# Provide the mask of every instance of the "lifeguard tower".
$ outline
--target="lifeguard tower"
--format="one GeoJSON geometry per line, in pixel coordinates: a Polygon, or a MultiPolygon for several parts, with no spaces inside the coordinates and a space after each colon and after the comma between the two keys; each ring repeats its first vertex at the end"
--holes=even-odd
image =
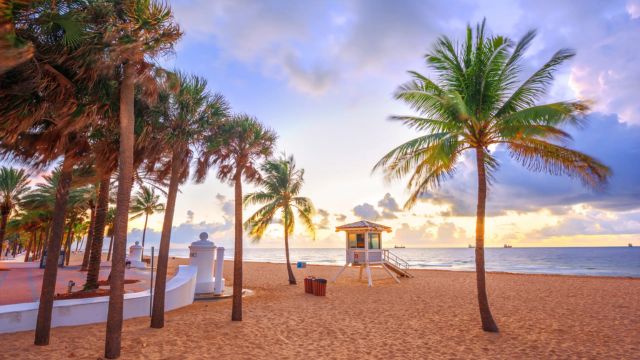
{"type": "Polygon", "coordinates": [[[373,286],[373,282],[371,274],[371,267],[380,267],[386,271],[396,282],[400,282],[398,277],[404,277],[409,278],[413,276],[406,271],[409,267],[407,262],[398,257],[387,249],[382,249],[382,232],[392,232],[390,227],[364,220],[336,227],[336,232],[345,231],[346,235],[346,262],[344,266],[336,275],[333,280],[334,283],[345,269],[350,266],[360,266],[359,277],[361,281],[363,271],[365,271],[368,279],[369,286],[373,286]]]}

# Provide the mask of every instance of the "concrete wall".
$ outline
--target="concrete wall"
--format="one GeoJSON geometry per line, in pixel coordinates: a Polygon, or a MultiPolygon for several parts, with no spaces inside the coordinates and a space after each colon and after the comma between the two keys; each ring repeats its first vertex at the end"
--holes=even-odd
{"type": "MultiPolygon", "coordinates": [[[[84,299],[62,300],[54,301],[52,317],[52,327],[67,326],[106,322],[107,317],[109,296],[84,299]]],[[[177,274],[167,282],[165,298],[165,310],[168,311],[189,305],[193,302],[195,291],[197,268],[192,266],[180,265],[177,274]]],[[[4,333],[33,330],[35,329],[39,302],[23,303],[0,306],[0,333],[4,333]]],[[[124,319],[146,316],[149,316],[149,308],[150,294],[149,289],[141,292],[124,294],[124,319]]]]}

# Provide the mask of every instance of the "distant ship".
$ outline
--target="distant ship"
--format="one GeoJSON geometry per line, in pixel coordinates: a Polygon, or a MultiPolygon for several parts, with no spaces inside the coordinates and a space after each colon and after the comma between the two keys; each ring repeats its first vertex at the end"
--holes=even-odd
{"type": "Polygon", "coordinates": [[[468,248],[475,248],[475,246],[470,244],[468,244],[468,248]]]}
{"type": "Polygon", "coordinates": [[[633,247],[633,244],[632,243],[628,243],[628,247],[633,247]]]}
{"type": "Polygon", "coordinates": [[[394,245],[394,248],[399,249],[405,248],[405,246],[403,245],[394,245]]]}
{"type": "Polygon", "coordinates": [[[504,244],[504,248],[512,248],[512,245],[506,244],[504,244]]]}

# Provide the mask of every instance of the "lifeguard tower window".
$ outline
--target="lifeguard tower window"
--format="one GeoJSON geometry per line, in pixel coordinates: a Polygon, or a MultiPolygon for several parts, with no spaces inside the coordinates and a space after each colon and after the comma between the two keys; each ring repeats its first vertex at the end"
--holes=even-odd
{"type": "Polygon", "coordinates": [[[380,233],[369,233],[369,249],[380,249],[380,233]]]}
{"type": "Polygon", "coordinates": [[[360,233],[350,233],[348,234],[349,242],[349,247],[352,248],[364,248],[365,246],[365,238],[364,234],[360,233]]]}

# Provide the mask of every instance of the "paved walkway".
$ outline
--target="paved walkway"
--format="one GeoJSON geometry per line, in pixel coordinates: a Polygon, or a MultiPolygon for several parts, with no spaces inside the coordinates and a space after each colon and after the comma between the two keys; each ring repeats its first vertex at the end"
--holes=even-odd
{"type": "MultiPolygon", "coordinates": [[[[7,267],[0,262],[0,305],[37,301],[39,299],[41,288],[44,269],[34,268],[16,268],[5,270],[7,267]]],[[[56,287],[56,293],[66,293],[69,280],[73,280],[76,284],[74,291],[81,289],[85,282],[86,278],[86,272],[79,271],[80,265],[73,265],[58,269],[56,287]]],[[[125,275],[125,279],[130,279],[141,280],[137,283],[125,285],[125,292],[135,292],[144,290],[149,288],[150,270],[127,269],[125,275]]],[[[106,280],[110,271],[110,267],[101,267],[99,280],[106,280]]]]}

